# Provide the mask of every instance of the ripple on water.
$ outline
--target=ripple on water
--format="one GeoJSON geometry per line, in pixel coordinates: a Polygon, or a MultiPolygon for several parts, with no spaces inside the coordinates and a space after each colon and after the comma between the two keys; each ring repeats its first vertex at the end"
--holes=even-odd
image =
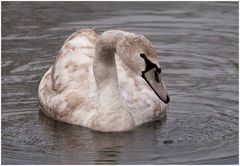
{"type": "Polygon", "coordinates": [[[2,7],[2,125],[2,164],[177,164],[238,164],[238,90],[238,72],[239,68],[238,59],[238,2],[232,2],[114,2],[37,2],[31,3],[27,2],[3,2],[2,7]],[[37,90],[40,79],[53,62],[66,37],[74,31],[83,27],[96,27],[99,32],[109,29],[121,29],[144,34],[153,44],[159,54],[164,80],[171,98],[166,119],[137,127],[134,131],[125,133],[99,133],[83,127],[69,125],[55,121],[47,117],[40,111],[37,94],[37,90]],[[67,10],[71,12],[62,12],[67,10]]]}

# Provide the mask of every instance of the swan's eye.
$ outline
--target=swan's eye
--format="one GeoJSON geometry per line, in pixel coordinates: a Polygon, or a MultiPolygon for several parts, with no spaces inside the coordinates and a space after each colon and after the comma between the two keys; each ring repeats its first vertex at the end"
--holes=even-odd
{"type": "Polygon", "coordinates": [[[159,84],[159,78],[158,73],[159,72],[155,71],[155,79],[159,84]]]}

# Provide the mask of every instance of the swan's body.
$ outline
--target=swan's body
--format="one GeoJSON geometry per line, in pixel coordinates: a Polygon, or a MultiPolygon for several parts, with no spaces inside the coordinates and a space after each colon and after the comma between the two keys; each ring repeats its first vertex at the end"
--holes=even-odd
{"type": "Polygon", "coordinates": [[[160,99],[149,85],[140,75],[139,69],[143,71],[145,67],[144,60],[139,56],[138,60],[134,55],[143,51],[150,60],[159,66],[156,53],[147,39],[142,36],[122,31],[106,31],[99,37],[92,29],[82,29],[72,34],[65,42],[58,55],[55,63],[45,74],[42,79],[39,86],[39,95],[40,103],[43,109],[44,113],[54,119],[67,123],[79,125],[101,131],[124,131],[133,129],[136,126],[148,122],[160,119],[166,111],[166,104],[160,99]]]}

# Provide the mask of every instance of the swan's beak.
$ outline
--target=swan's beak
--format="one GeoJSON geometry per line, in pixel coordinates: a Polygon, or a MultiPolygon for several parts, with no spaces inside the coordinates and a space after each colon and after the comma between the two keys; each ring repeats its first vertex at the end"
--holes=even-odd
{"type": "Polygon", "coordinates": [[[146,72],[142,75],[143,77],[153,90],[156,94],[164,103],[168,103],[170,100],[170,98],[167,93],[166,88],[163,81],[161,79],[160,75],[156,70],[155,68],[152,69],[146,72]]]}

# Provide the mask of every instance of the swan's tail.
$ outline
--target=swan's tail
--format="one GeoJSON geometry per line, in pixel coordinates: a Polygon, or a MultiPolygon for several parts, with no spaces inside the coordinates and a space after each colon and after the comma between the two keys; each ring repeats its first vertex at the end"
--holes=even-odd
{"type": "Polygon", "coordinates": [[[55,91],[52,87],[53,82],[52,81],[51,74],[52,66],[45,74],[42,79],[39,85],[38,94],[39,98],[40,106],[43,112],[50,117],[56,120],[63,121],[61,122],[66,122],[69,117],[70,113],[69,115],[70,110],[66,109],[66,105],[67,105],[66,101],[64,99],[64,94],[60,92],[55,91]]]}
{"type": "Polygon", "coordinates": [[[53,103],[55,99],[57,94],[56,91],[53,90],[52,85],[51,73],[52,67],[45,73],[45,74],[40,82],[38,90],[38,94],[40,105],[41,108],[44,113],[53,118],[56,119],[55,117],[54,110],[56,110],[53,103]]]}

